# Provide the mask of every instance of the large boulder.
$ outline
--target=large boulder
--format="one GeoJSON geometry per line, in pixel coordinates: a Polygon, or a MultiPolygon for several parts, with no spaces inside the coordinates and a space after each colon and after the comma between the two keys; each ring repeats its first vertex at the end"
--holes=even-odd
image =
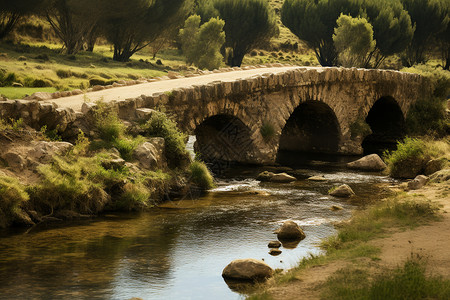
{"type": "Polygon", "coordinates": [[[303,240],[306,236],[302,229],[300,228],[298,224],[293,221],[285,221],[282,226],[276,231],[278,239],[281,241],[298,240],[303,240]]]}
{"type": "Polygon", "coordinates": [[[421,174],[425,167],[428,160],[426,160],[418,158],[408,158],[410,159],[405,159],[402,163],[396,164],[395,169],[394,167],[391,171],[391,175],[393,178],[397,178],[408,179],[414,178],[418,175],[421,174]]]}
{"type": "Polygon", "coordinates": [[[32,162],[44,163],[48,163],[52,161],[53,156],[58,155],[63,155],[72,150],[74,146],[70,143],[66,142],[57,142],[41,141],[33,143],[33,147],[27,154],[27,158],[32,162]]]}
{"type": "Polygon", "coordinates": [[[353,196],[355,194],[351,188],[351,187],[346,184],[344,184],[330,191],[329,194],[336,197],[342,197],[344,198],[353,196]]]}
{"type": "Polygon", "coordinates": [[[270,179],[271,182],[283,183],[287,183],[291,182],[296,181],[296,178],[287,174],[288,173],[277,173],[279,174],[274,174],[270,179]]]}
{"type": "Polygon", "coordinates": [[[153,138],[146,142],[142,144],[143,145],[138,146],[134,152],[134,158],[138,161],[143,168],[148,169],[162,168],[165,164],[164,157],[164,147],[165,143],[163,138],[153,138]]]}
{"type": "Polygon", "coordinates": [[[274,271],[271,267],[264,262],[259,260],[253,259],[238,259],[233,261],[224,268],[222,275],[223,278],[244,281],[254,281],[263,280],[272,276],[274,271]]]}
{"type": "Polygon", "coordinates": [[[349,163],[347,165],[348,168],[352,169],[368,171],[380,171],[385,170],[387,166],[386,165],[380,157],[376,154],[371,154],[366,156],[365,156],[360,159],[357,160],[349,163]]]}

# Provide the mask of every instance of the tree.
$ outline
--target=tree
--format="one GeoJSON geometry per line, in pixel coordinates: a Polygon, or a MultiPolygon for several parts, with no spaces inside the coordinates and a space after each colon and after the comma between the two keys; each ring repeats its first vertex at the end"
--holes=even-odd
{"type": "Polygon", "coordinates": [[[41,5],[40,1],[28,0],[13,0],[15,1],[7,0],[0,0],[0,40],[4,38],[13,30],[15,26],[22,18],[28,14],[36,12],[41,5]]]}
{"type": "Polygon", "coordinates": [[[93,50],[94,45],[97,38],[99,21],[102,16],[101,9],[105,4],[103,0],[49,0],[46,5],[45,12],[46,17],[58,38],[63,42],[63,50],[68,54],[75,54],[81,50],[85,43],[88,50],[93,50]]]}
{"type": "Polygon", "coordinates": [[[374,38],[376,41],[376,46],[367,57],[364,66],[378,68],[380,64],[384,61],[386,57],[403,52],[411,42],[414,32],[414,27],[412,26],[411,19],[407,11],[403,9],[403,5],[397,0],[364,0],[364,12],[366,17],[373,27],[374,33],[374,38]]]}
{"type": "Polygon", "coordinates": [[[373,29],[371,24],[369,24],[367,20],[363,18],[353,18],[349,16],[341,14],[337,21],[337,26],[334,30],[333,38],[334,44],[339,54],[338,53],[339,60],[342,65],[347,67],[356,66],[362,66],[366,60],[367,55],[375,49],[376,42],[373,39],[373,29]]]}
{"type": "MultiPolygon", "coordinates": [[[[226,63],[230,66],[240,66],[245,55],[255,48],[268,42],[271,37],[275,36],[278,32],[278,28],[273,10],[270,7],[267,0],[215,0],[213,3],[216,10],[218,11],[220,19],[225,21],[224,31],[226,36],[225,47],[229,50],[226,57],[226,63]]],[[[222,55],[225,52],[223,48],[222,55]]]]}
{"type": "Polygon", "coordinates": [[[336,26],[336,22],[341,13],[355,17],[363,17],[373,26],[374,36],[377,42],[376,47],[367,55],[366,60],[363,65],[367,67],[371,66],[376,67],[388,56],[403,51],[407,46],[411,40],[413,31],[410,18],[398,0],[285,0],[281,12],[281,16],[283,24],[315,51],[319,63],[324,66],[332,66],[337,64],[337,54],[332,37],[336,26]]]}
{"type": "Polygon", "coordinates": [[[406,66],[411,66],[415,64],[426,62],[425,53],[430,47],[435,37],[445,30],[449,21],[448,12],[449,0],[402,0],[403,5],[410,15],[415,28],[414,36],[410,45],[407,49],[403,60],[406,66]]]}
{"type": "Polygon", "coordinates": [[[440,50],[441,56],[443,63],[443,69],[445,70],[449,70],[450,66],[450,21],[449,21],[445,30],[438,34],[437,39],[437,43],[438,47],[440,50]]]}
{"type": "Polygon", "coordinates": [[[201,21],[201,17],[197,15],[193,15],[186,20],[184,28],[180,30],[180,38],[183,51],[186,56],[186,60],[188,64],[192,63],[201,68],[214,69],[219,67],[223,58],[220,52],[220,50],[225,41],[225,33],[222,31],[225,24],[224,21],[216,18],[212,18],[207,22],[200,26],[201,21]]]}
{"type": "Polygon", "coordinates": [[[109,9],[107,17],[103,20],[103,29],[105,37],[114,45],[114,54],[113,59],[117,61],[128,61],[131,56],[145,47],[164,33],[164,29],[171,24],[175,20],[179,20],[179,14],[186,14],[191,7],[191,2],[187,0],[113,0],[108,2],[109,9]]]}

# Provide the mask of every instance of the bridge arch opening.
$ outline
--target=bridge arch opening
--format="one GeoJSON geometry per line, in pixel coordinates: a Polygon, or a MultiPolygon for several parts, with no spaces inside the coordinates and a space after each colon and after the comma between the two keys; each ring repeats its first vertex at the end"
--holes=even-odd
{"type": "Polygon", "coordinates": [[[250,129],[238,118],[234,116],[225,114],[219,114],[206,119],[200,124],[196,128],[194,132],[196,139],[194,146],[194,151],[199,154],[202,160],[205,161],[213,172],[218,173],[227,169],[231,163],[239,163],[247,161],[252,146],[251,133],[250,129]]]}
{"type": "Polygon", "coordinates": [[[397,141],[405,136],[405,119],[401,109],[396,100],[391,97],[382,97],[375,102],[368,114],[365,120],[373,132],[365,138],[362,144],[364,150],[364,154],[376,153],[380,154],[387,149],[391,150],[396,148],[397,141]]]}
{"type": "MultiPolygon", "coordinates": [[[[305,157],[309,154],[333,154],[338,152],[340,139],[340,126],[334,111],[325,103],[317,101],[308,101],[300,104],[291,115],[282,131],[279,144],[278,161],[283,162],[285,157],[291,157],[295,153],[302,153],[305,157]]],[[[309,155],[314,159],[315,155],[309,155]]]]}

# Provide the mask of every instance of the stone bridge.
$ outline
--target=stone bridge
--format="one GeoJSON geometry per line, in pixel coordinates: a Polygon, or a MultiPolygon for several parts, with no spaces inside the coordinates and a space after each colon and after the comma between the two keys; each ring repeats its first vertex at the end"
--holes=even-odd
{"type": "Polygon", "coordinates": [[[256,77],[229,82],[217,82],[206,85],[174,90],[170,95],[165,107],[175,118],[183,131],[197,135],[196,150],[207,160],[221,160],[248,163],[273,163],[280,151],[324,153],[358,154],[375,152],[387,147],[403,136],[405,129],[405,118],[412,103],[427,92],[427,85],[419,75],[391,71],[333,68],[307,69],[299,68],[278,74],[265,74],[256,77]]]}
{"type": "MultiPolygon", "coordinates": [[[[261,164],[275,162],[280,153],[286,152],[358,154],[374,152],[385,147],[404,135],[404,122],[410,106],[417,100],[430,92],[427,82],[422,76],[397,71],[335,68],[317,68],[291,67],[277,73],[265,73],[263,68],[258,74],[249,77],[230,80],[221,80],[220,74],[215,74],[217,79],[207,83],[197,84],[199,76],[191,78],[182,86],[174,89],[168,88],[166,92],[154,93],[150,82],[147,89],[140,88],[138,96],[123,100],[111,98],[106,101],[115,101],[120,117],[124,119],[133,119],[145,112],[148,108],[153,109],[162,106],[178,123],[181,130],[197,137],[195,148],[205,161],[215,160],[261,164]]],[[[62,116],[72,121],[80,117],[81,113],[70,114],[71,109],[66,109],[62,116]]],[[[62,98],[58,101],[60,116],[65,103],[70,103],[62,98]]],[[[85,104],[83,111],[87,111],[90,106],[85,104]]],[[[120,87],[108,91],[120,90],[120,87]]]]}

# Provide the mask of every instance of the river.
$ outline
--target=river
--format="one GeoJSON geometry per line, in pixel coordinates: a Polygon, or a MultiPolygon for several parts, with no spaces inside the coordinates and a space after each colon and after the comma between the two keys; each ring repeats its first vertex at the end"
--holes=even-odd
{"type": "Polygon", "coordinates": [[[129,299],[136,296],[145,299],[240,299],[245,297],[230,289],[221,277],[222,270],[230,261],[240,258],[250,258],[263,259],[273,268],[287,269],[295,266],[302,257],[322,252],[317,246],[320,240],[335,233],[333,222],[349,218],[356,203],[364,202],[377,196],[381,192],[377,184],[389,181],[385,176],[350,172],[341,168],[312,168],[299,170],[300,178],[316,175],[324,175],[328,182],[312,182],[304,179],[288,184],[263,183],[254,179],[260,168],[242,168],[233,168],[233,172],[218,180],[217,188],[202,197],[171,200],[150,211],[137,214],[108,214],[95,219],[36,228],[28,233],[23,229],[12,229],[0,231],[0,299],[129,299]],[[269,256],[267,243],[277,238],[273,232],[285,220],[295,220],[304,230],[307,237],[296,246],[281,247],[282,254],[278,256],[269,256]],[[350,201],[337,199],[327,195],[329,188],[341,183],[348,183],[358,195],[350,201]],[[343,210],[333,211],[329,208],[334,205],[342,206],[343,210]]]}

